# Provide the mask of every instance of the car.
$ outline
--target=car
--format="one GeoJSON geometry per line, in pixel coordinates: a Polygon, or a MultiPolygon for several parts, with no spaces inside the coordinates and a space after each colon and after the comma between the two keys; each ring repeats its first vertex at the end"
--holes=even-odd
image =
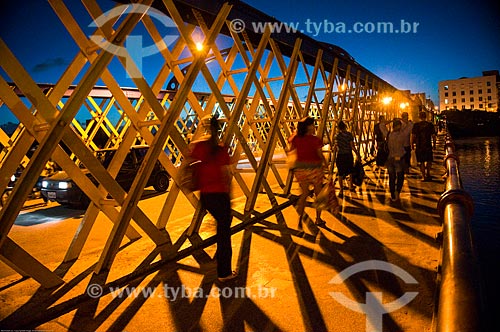
{"type": "MultiPolygon", "coordinates": [[[[64,206],[75,208],[85,208],[90,204],[90,200],[85,194],[67,174],[65,171],[59,171],[53,175],[42,180],[41,190],[42,196],[51,201],[55,201],[64,206]]],[[[115,179],[125,191],[129,190],[141,165],[148,150],[149,146],[133,146],[128,153],[115,179]]],[[[156,191],[160,193],[167,191],[170,183],[170,176],[166,171],[159,161],[157,161],[145,187],[153,186],[156,191]]],[[[105,149],[95,152],[104,167],[108,167],[117,149],[105,149]]],[[[89,170],[83,168],[82,171],[94,184],[98,185],[98,181],[92,176],[89,170]]]]}
{"type": "MultiPolygon", "coordinates": [[[[47,203],[47,199],[41,195],[41,190],[42,180],[55,172],[55,164],[49,160],[43,170],[31,192],[27,195],[27,200],[31,200],[38,199],[42,198],[45,203],[47,203]]],[[[22,162],[17,168],[14,174],[10,178],[9,182],[7,186],[2,193],[0,200],[0,207],[3,207],[5,205],[17,182],[25,168],[24,164],[22,162]]]]}

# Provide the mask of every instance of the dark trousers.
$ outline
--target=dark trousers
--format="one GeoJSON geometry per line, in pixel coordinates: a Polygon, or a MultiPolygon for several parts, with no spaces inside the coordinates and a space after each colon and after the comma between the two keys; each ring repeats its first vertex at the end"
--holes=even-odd
{"type": "Polygon", "coordinates": [[[202,204],[202,207],[208,211],[217,221],[217,235],[216,233],[217,245],[216,257],[217,263],[217,271],[218,277],[225,277],[232,274],[231,262],[232,258],[231,235],[230,229],[232,217],[231,215],[230,200],[229,193],[201,193],[200,199],[202,204]]]}
{"type": "Polygon", "coordinates": [[[404,147],[405,153],[404,158],[405,162],[405,166],[406,170],[408,170],[411,164],[411,146],[406,146],[404,147]]]}
{"type": "Polygon", "coordinates": [[[404,180],[404,171],[394,172],[396,171],[389,171],[389,187],[391,195],[392,198],[396,198],[395,197],[396,192],[400,193],[402,189],[404,180]]]}
{"type": "Polygon", "coordinates": [[[404,180],[404,173],[405,167],[404,156],[401,160],[396,160],[393,158],[389,158],[387,164],[387,168],[389,176],[389,187],[392,198],[395,198],[395,192],[400,193],[402,189],[404,180]]]}

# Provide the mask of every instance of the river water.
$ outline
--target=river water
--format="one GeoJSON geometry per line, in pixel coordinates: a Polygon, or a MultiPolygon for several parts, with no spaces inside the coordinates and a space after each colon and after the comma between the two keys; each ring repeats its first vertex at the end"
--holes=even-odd
{"type": "Polygon", "coordinates": [[[475,207],[471,225],[474,243],[478,255],[484,289],[485,301],[487,309],[487,318],[490,326],[488,330],[500,331],[500,319],[498,309],[500,305],[500,176],[500,137],[479,137],[455,140],[456,150],[460,160],[459,169],[464,189],[473,197],[475,207]]]}

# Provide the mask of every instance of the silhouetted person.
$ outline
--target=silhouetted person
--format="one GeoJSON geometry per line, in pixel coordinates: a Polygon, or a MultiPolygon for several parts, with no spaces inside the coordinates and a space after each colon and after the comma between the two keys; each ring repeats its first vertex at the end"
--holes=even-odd
{"type": "Polygon", "coordinates": [[[336,165],[338,170],[339,186],[340,186],[339,197],[343,196],[343,189],[344,191],[343,181],[347,176],[351,175],[349,178],[349,188],[352,193],[354,190],[352,179],[352,174],[354,170],[354,165],[353,150],[358,157],[359,155],[354,144],[354,138],[352,134],[347,130],[347,126],[342,120],[338,124],[338,130],[335,136],[334,155],[336,154],[336,165]]]}
{"type": "Polygon", "coordinates": [[[404,155],[405,163],[405,173],[409,173],[409,169],[411,165],[411,135],[414,124],[413,123],[409,118],[408,112],[403,112],[402,115],[402,126],[401,130],[403,131],[405,139],[404,141],[405,157],[404,155]]]}
{"type": "Polygon", "coordinates": [[[419,114],[420,121],[414,124],[411,138],[413,147],[415,148],[417,161],[420,165],[422,177],[425,181],[430,181],[432,178],[430,172],[432,166],[433,156],[433,146],[435,146],[436,138],[436,134],[434,126],[430,121],[426,121],[426,112],[422,110],[419,114]]]}
{"type": "Polygon", "coordinates": [[[388,132],[387,125],[388,121],[385,120],[385,116],[380,114],[379,118],[379,122],[377,122],[374,126],[374,133],[377,149],[380,147],[382,141],[383,142],[387,137],[388,132]]]}

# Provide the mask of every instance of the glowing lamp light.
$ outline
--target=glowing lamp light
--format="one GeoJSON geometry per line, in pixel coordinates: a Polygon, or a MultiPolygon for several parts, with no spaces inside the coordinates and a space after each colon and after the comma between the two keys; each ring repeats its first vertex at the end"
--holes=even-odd
{"type": "Polygon", "coordinates": [[[387,105],[392,102],[392,97],[384,97],[382,100],[383,104],[387,105]]]}
{"type": "Polygon", "coordinates": [[[203,43],[199,42],[196,42],[195,45],[196,45],[196,49],[199,51],[203,50],[203,43]]]}
{"type": "Polygon", "coordinates": [[[409,106],[409,103],[405,102],[407,103],[402,103],[400,104],[400,108],[404,110],[405,108],[409,106]]]}

